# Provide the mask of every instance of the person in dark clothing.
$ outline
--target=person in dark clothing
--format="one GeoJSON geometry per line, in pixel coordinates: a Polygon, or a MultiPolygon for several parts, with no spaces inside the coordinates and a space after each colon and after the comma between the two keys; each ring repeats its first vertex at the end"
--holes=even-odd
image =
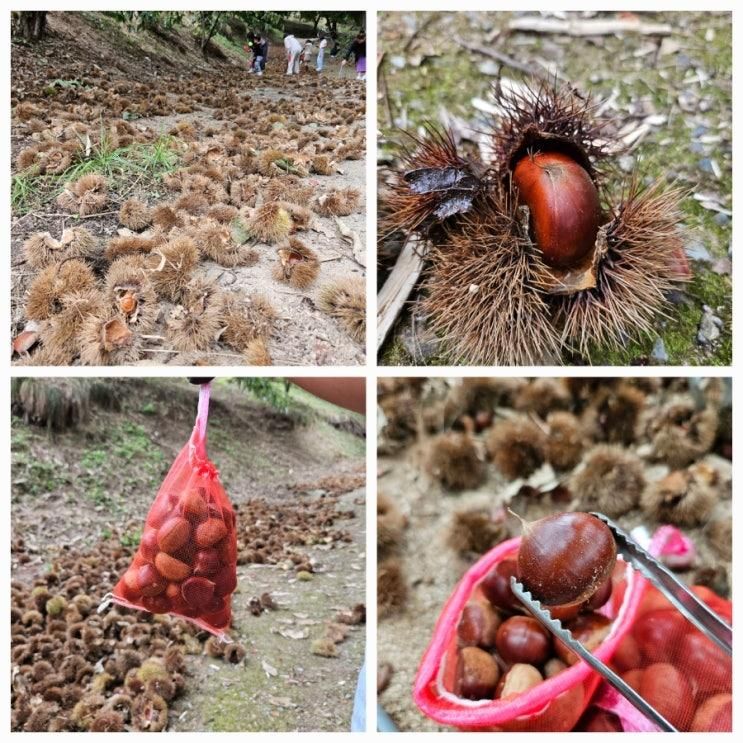
{"type": "Polygon", "coordinates": [[[349,47],[343,60],[342,64],[345,65],[352,55],[354,56],[356,73],[357,80],[365,80],[366,70],[366,39],[365,32],[361,31],[356,36],[349,47]]]}
{"type": "Polygon", "coordinates": [[[268,42],[265,36],[261,34],[257,34],[254,46],[254,53],[256,69],[256,73],[260,76],[263,74],[266,65],[268,50],[268,42]]]}

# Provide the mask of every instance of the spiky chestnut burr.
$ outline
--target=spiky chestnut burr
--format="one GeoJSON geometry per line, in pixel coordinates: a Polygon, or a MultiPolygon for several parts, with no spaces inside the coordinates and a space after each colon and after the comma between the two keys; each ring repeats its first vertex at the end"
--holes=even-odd
{"type": "Polygon", "coordinates": [[[466,159],[460,155],[452,132],[428,126],[425,137],[421,138],[408,134],[412,144],[402,152],[403,172],[396,175],[383,202],[385,214],[381,222],[381,234],[388,235],[397,231],[427,233],[433,225],[441,223],[456,215],[469,211],[476,196],[483,187],[484,166],[480,162],[466,159]]]}
{"type": "MultiPolygon", "coordinates": [[[[493,154],[484,189],[466,212],[435,233],[420,227],[431,215],[431,208],[397,183],[384,203],[380,221],[384,234],[390,234],[389,226],[426,235],[431,240],[422,303],[432,327],[455,362],[488,364],[547,364],[569,349],[588,356],[595,345],[621,346],[630,338],[650,332],[658,316],[664,313],[668,291],[691,275],[683,253],[679,207],[681,191],[656,184],[642,189],[638,175],[632,180],[618,206],[610,203],[605,186],[609,154],[603,122],[594,120],[595,105],[572,88],[541,84],[496,91],[498,114],[492,129],[493,154]],[[415,220],[405,221],[405,207],[414,206],[415,220]]],[[[426,146],[433,149],[436,143],[429,136],[426,146]]]]}

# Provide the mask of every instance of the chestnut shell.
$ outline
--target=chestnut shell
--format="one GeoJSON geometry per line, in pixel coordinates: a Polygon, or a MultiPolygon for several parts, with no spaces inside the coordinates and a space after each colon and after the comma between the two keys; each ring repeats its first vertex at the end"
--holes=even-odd
{"type": "Polygon", "coordinates": [[[616,562],[616,544],[609,528],[600,520],[589,514],[578,512],[566,512],[551,515],[530,524],[526,524],[517,558],[519,577],[534,598],[547,605],[569,604],[587,599],[607,580],[616,562]]]}

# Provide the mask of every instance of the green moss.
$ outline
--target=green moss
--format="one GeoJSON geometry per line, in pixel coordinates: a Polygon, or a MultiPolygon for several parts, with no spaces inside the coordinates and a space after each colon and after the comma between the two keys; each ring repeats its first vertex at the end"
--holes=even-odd
{"type": "MultiPolygon", "coordinates": [[[[293,730],[291,715],[284,714],[279,707],[274,707],[266,702],[256,704],[253,698],[256,689],[262,688],[265,684],[265,675],[259,663],[241,664],[238,670],[231,673],[226,670],[217,675],[210,677],[201,697],[203,701],[201,715],[208,730],[216,732],[258,732],[268,730],[279,732],[293,730]]],[[[302,690],[290,687],[282,687],[281,697],[289,697],[292,703],[298,705],[303,705],[302,690]],[[296,699],[290,696],[296,695],[296,699]]]]}

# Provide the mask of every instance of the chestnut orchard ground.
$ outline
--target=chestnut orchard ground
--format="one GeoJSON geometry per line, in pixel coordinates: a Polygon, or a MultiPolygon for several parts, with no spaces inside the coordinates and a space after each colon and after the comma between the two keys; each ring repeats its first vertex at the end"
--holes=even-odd
{"type": "MultiPolygon", "coordinates": [[[[307,64],[300,75],[286,77],[282,38],[272,33],[265,75],[249,75],[245,27],[216,36],[203,57],[186,22],[169,29],[130,29],[125,23],[106,13],[48,13],[47,35],[39,41],[12,40],[12,334],[30,331],[19,345],[19,362],[33,364],[262,364],[355,365],[363,363],[365,83],[356,81],[352,68],[328,57],[322,76],[307,64]],[[71,258],[77,261],[73,279],[43,283],[71,258]],[[103,325],[116,315],[129,327],[113,333],[103,325]]],[[[312,27],[299,26],[302,34],[312,36],[312,27]]]]}
{"type": "Polygon", "coordinates": [[[378,652],[381,704],[401,730],[432,731],[442,728],[419,711],[411,697],[415,675],[443,607],[463,574],[491,547],[522,532],[517,518],[507,516],[507,507],[529,522],[560,511],[601,511],[628,531],[641,525],[651,532],[661,523],[676,524],[695,541],[697,554],[692,564],[677,574],[688,584],[705,584],[727,599],[731,590],[731,511],[730,408],[719,380],[705,380],[700,388],[683,380],[601,379],[396,379],[382,380],[379,387],[380,424],[378,470],[378,652]]]}
{"type": "MultiPolygon", "coordinates": [[[[538,76],[553,75],[604,102],[603,114],[616,122],[615,131],[644,128],[627,153],[618,159],[619,175],[611,180],[618,184],[636,170],[647,180],[659,178],[679,184],[690,193],[683,201],[685,249],[695,277],[688,287],[670,296],[669,320],[659,319],[653,334],[628,344],[625,349],[591,348],[592,364],[729,364],[731,360],[731,155],[732,47],[730,14],[696,13],[640,13],[643,21],[670,24],[673,33],[660,39],[633,33],[592,37],[510,31],[507,24],[524,13],[381,13],[379,40],[383,61],[379,72],[380,184],[387,180],[387,168],[396,165],[392,143],[400,139],[399,129],[417,130],[426,120],[447,124],[465,136],[464,146],[475,149],[477,137],[466,130],[488,131],[488,90],[500,77],[524,81],[530,76],[487,55],[488,49],[504,55],[538,76]],[[460,40],[483,51],[469,51],[458,44],[460,40]]],[[[382,364],[448,364],[446,351],[426,328],[426,316],[415,311],[402,315],[381,354],[382,364]]],[[[379,245],[382,260],[381,281],[400,247],[394,240],[379,245]]],[[[565,355],[565,363],[586,363],[586,358],[565,355]]],[[[611,21],[617,14],[595,14],[611,21]]]]}
{"type": "MultiPolygon", "coordinates": [[[[294,387],[286,404],[281,383],[272,391],[285,411],[268,404],[230,382],[218,381],[213,391],[207,446],[238,515],[238,588],[233,597],[233,639],[246,653],[236,664],[206,654],[208,634],[185,628],[180,621],[120,610],[140,622],[126,645],[109,626],[101,636],[98,629],[114,609],[96,619],[94,609],[79,631],[87,644],[88,666],[77,670],[79,682],[65,684],[89,701],[100,690],[106,699],[93,702],[93,715],[121,691],[133,696],[132,713],[123,715],[126,729],[148,729],[144,711],[137,704],[137,692],[102,674],[102,668],[120,667],[127,647],[140,653],[138,661],[163,655],[163,643],[181,649],[185,662],[165,721],[166,729],[200,731],[349,730],[354,691],[364,652],[364,623],[337,623],[337,616],[364,602],[364,444],[360,417],[324,403],[294,387]],[[259,599],[268,593],[276,607],[262,611],[259,599]]],[[[182,380],[82,381],[17,380],[12,428],[12,568],[15,602],[30,610],[32,585],[47,585],[51,595],[67,594],[67,607],[60,615],[72,623],[73,605],[82,600],[96,605],[117,580],[115,558],[127,563],[136,550],[146,513],[168,467],[191,433],[198,390],[182,380]],[[87,409],[86,419],[52,433],[24,421],[21,399],[28,401],[30,393],[56,421],[68,420],[87,409]],[[82,581],[76,589],[68,579],[56,584],[52,576],[69,570],[82,581]]],[[[28,625],[14,624],[14,729],[46,729],[43,707],[30,722],[29,715],[42,700],[66,729],[90,729],[91,720],[75,710],[76,702],[66,697],[60,701],[48,690],[31,694],[32,670],[42,659],[37,655],[26,657],[35,619],[27,614],[28,625]]]]}

